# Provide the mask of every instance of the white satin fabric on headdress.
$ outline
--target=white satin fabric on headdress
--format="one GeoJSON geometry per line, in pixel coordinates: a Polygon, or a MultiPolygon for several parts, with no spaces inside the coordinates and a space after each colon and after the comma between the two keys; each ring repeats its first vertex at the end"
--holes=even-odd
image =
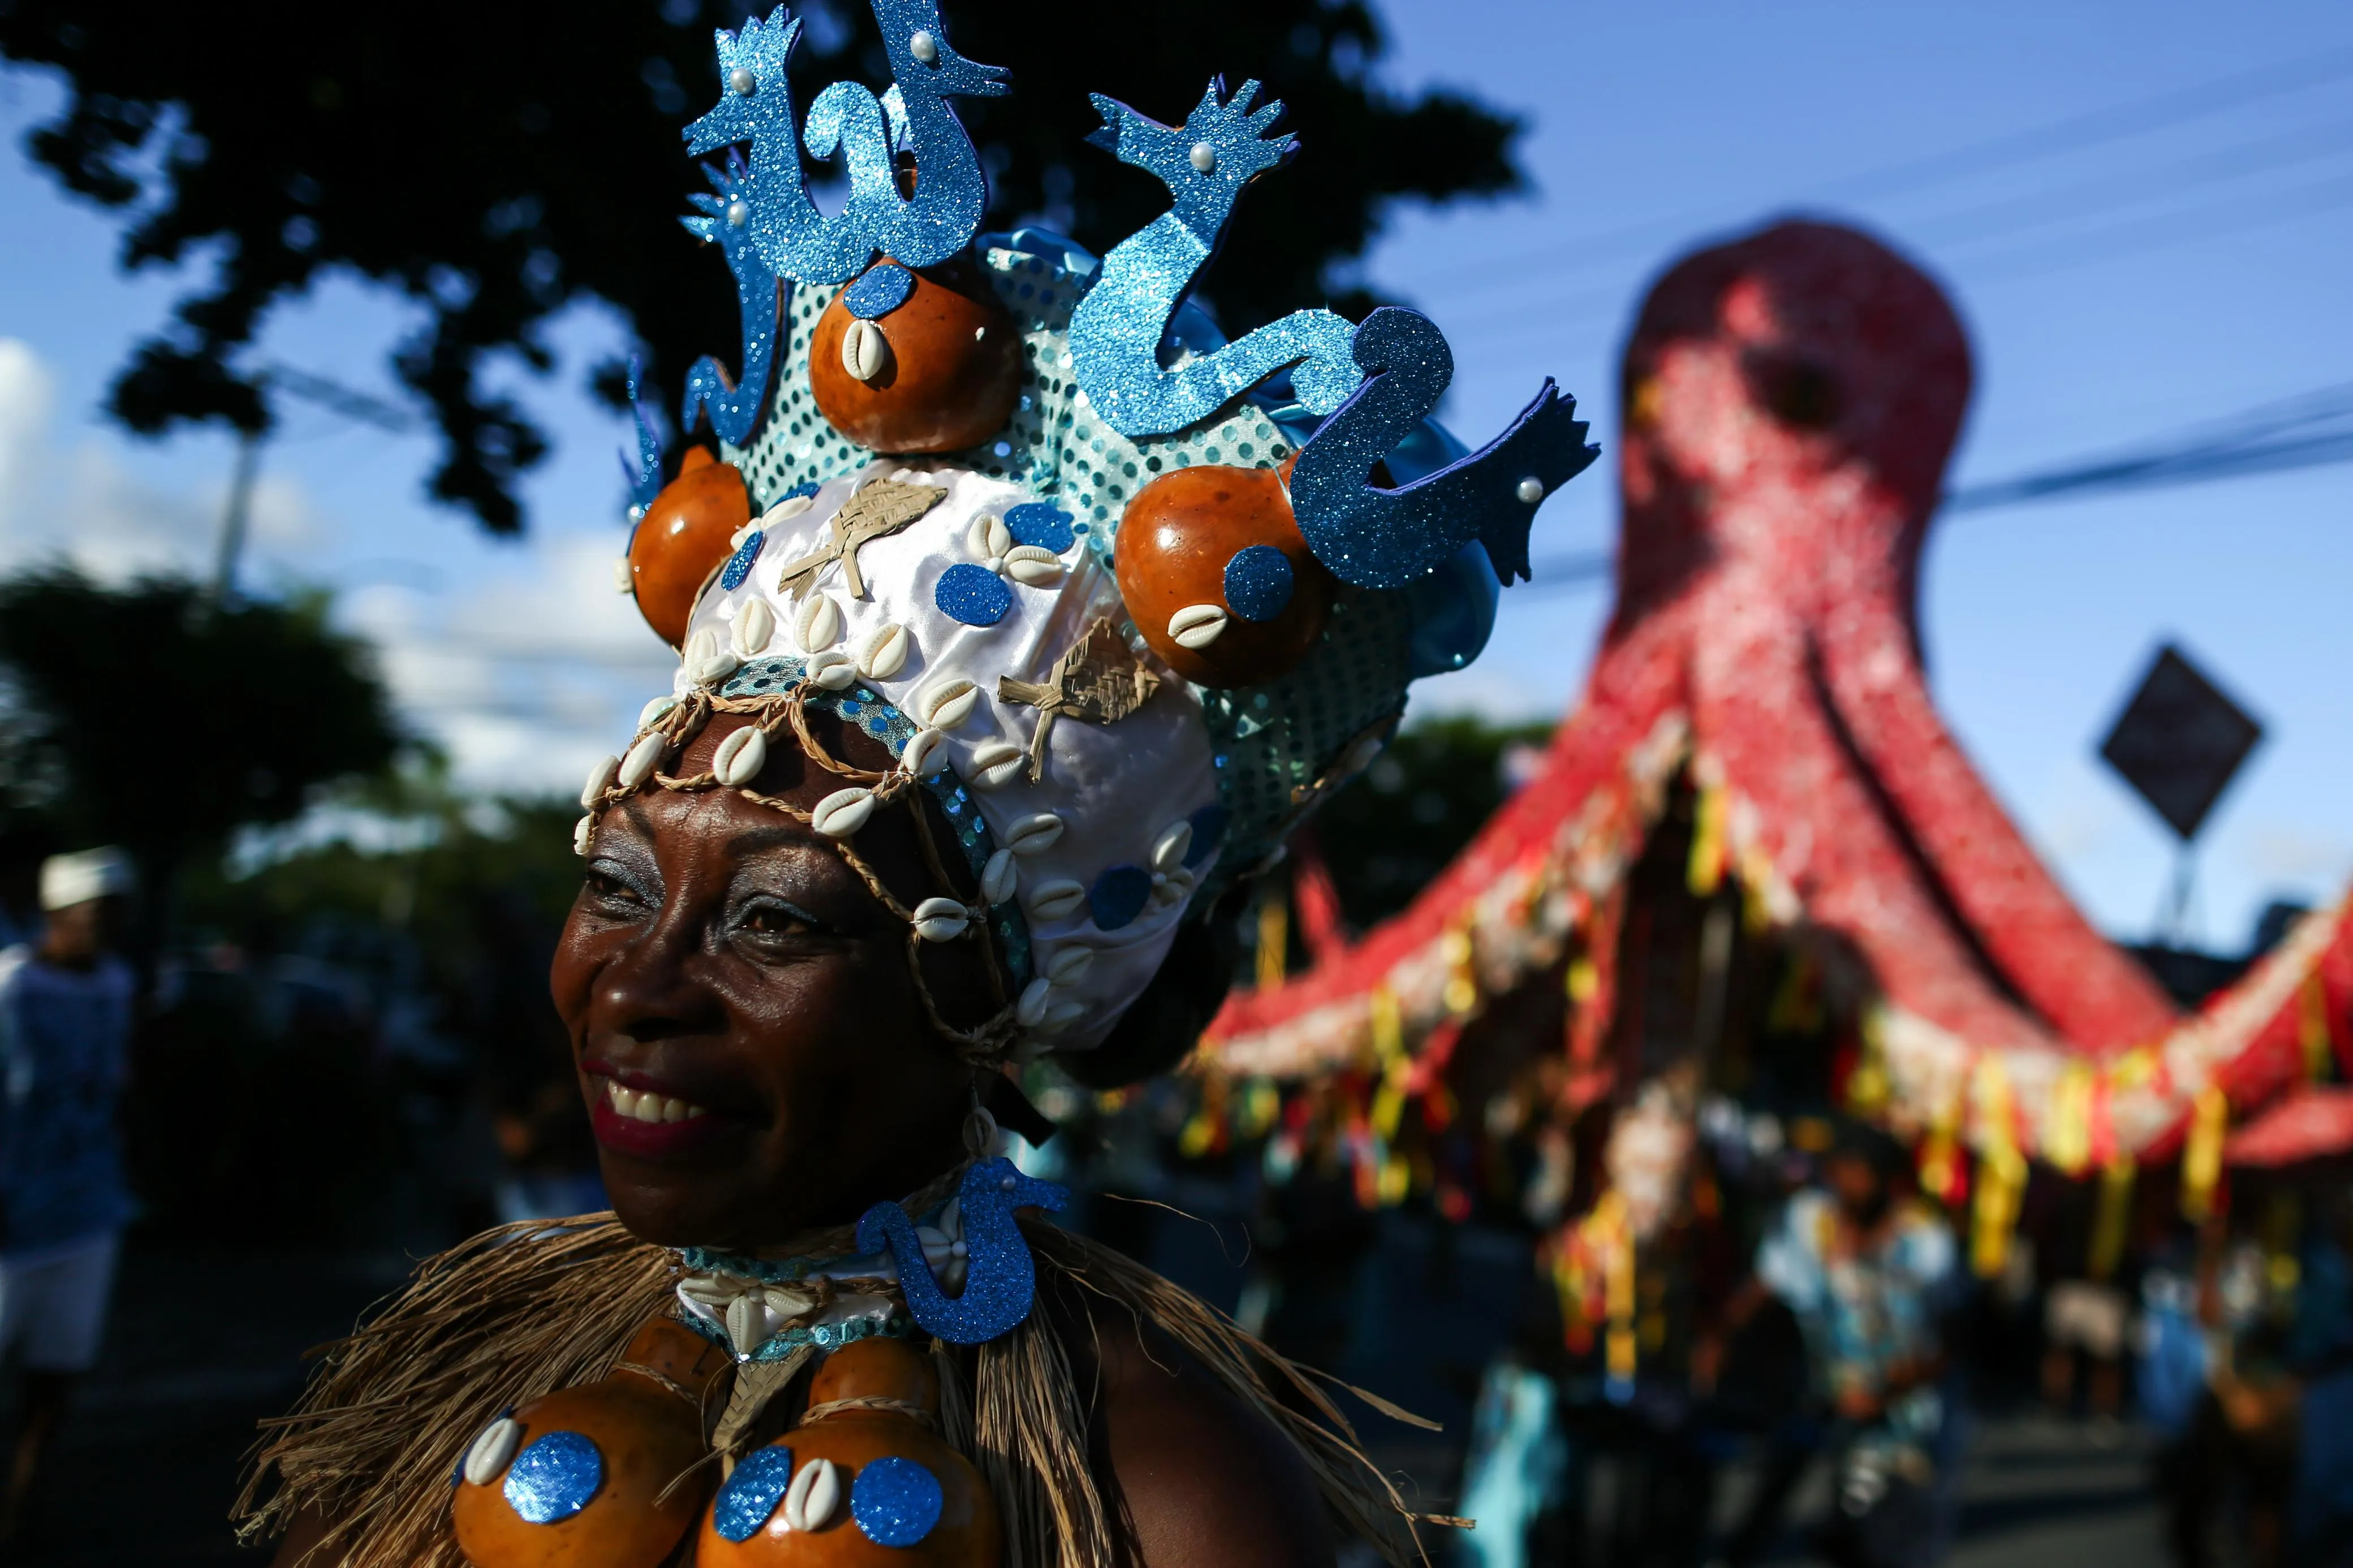
{"type": "MultiPolygon", "coordinates": [[[[1164,668],[1158,691],[1130,716],[1108,725],[1064,715],[1053,725],[1042,779],[1032,784],[1025,772],[993,790],[976,786],[974,753],[994,742],[1029,749],[1040,711],[998,699],[999,678],[1048,684],[1058,662],[1100,616],[1119,626],[1126,618],[1113,576],[1082,538],[1060,555],[1065,568],[1055,582],[1035,586],[1005,576],[1013,606],[992,626],[967,626],[941,611],[933,595],[943,572],[959,563],[983,564],[966,541],[975,519],[1036,500],[1018,486],[955,467],[923,468],[890,458],[823,486],[797,517],[755,521],[767,535],[750,575],[733,592],[712,581],[692,614],[688,637],[707,627],[728,647],[735,620],[756,596],[774,611],[774,637],[744,657],[808,656],[795,635],[802,605],[778,582],[784,569],[826,546],[830,520],[860,486],[881,479],[944,488],[949,494],[910,526],[860,547],[857,561],[870,597],[853,598],[839,562],[824,567],[810,592],[828,595],[842,613],[846,628],[831,648],[854,658],[869,633],[895,621],[913,637],[905,665],[886,679],[859,680],[921,724],[919,698],[961,678],[981,692],[970,718],[945,733],[950,767],[971,793],[997,846],[1022,821],[1048,812],[1062,820],[1061,836],[1041,853],[1016,855],[1019,905],[1030,936],[1034,975],[1049,978],[1073,947],[1093,953],[1080,975],[1032,999],[1030,1010],[1051,1021],[1024,1036],[1048,1050],[1083,1050],[1098,1044],[1157,971],[1197,884],[1215,862],[1206,857],[1149,900],[1134,920],[1114,931],[1101,930],[1086,900],[1055,919],[1031,912],[1039,890],[1065,880],[1092,890],[1104,871],[1124,866],[1151,870],[1155,847],[1169,829],[1219,802],[1210,743],[1195,691],[1164,668]]],[[[894,889],[911,906],[932,891],[894,889]]],[[[692,685],[682,667],[676,689],[682,696],[692,685]]]]}

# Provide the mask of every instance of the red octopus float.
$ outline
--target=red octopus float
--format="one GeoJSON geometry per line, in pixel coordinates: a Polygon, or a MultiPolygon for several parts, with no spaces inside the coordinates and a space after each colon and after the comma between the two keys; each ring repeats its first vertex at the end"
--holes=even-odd
{"type": "Polygon", "coordinates": [[[2202,1103],[2207,1143],[2219,1148],[2221,1101],[2246,1107],[2297,1079],[2329,1052],[2347,1053],[2353,938],[2343,907],[2311,918],[2236,987],[2185,1019],[2144,971],[2091,928],[2023,841],[1938,717],[1922,672],[1915,606],[1920,551],[1970,389],[1969,347],[1936,283],[1873,238],[1831,224],[1788,221],[1677,263],[1651,291],[1626,353],[1618,602],[1581,703],[1557,731],[1543,767],[1407,911],[1288,984],[1234,997],[1204,1039],[1203,1061],[1225,1073],[1295,1078],[1403,1053],[1426,1083],[1469,1017],[1571,955],[1573,1100],[1625,1099],[1633,1085],[1597,1051],[1611,1018],[1629,872],[1678,779],[1698,795],[1692,887],[1736,879],[1753,928],[1816,942],[1842,956],[1892,1121],[1964,1137],[1983,1152],[2044,1157],[2065,1168],[2170,1147],[2202,1103]]]}

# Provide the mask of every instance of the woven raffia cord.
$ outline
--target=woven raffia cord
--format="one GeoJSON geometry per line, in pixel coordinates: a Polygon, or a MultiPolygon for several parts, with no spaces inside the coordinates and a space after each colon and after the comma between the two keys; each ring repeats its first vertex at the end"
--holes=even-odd
{"type": "MultiPolygon", "coordinates": [[[[269,1423],[239,1506],[242,1539],[254,1543],[282,1534],[305,1511],[337,1521],[313,1562],[345,1568],[465,1568],[449,1527],[450,1478],[467,1444],[502,1410],[540,1394],[603,1376],[616,1363],[634,1330],[673,1300],[674,1254],[637,1239],[607,1215],[497,1228],[425,1263],[414,1283],[361,1331],[328,1349],[295,1413],[269,1423]]],[[[1006,1568],[1111,1568],[1127,1556],[1115,1546],[1113,1515],[1089,1466],[1085,1403],[1054,1313],[1038,1310],[1013,1332],[972,1350],[934,1346],[943,1374],[942,1435],[976,1462],[996,1494],[1007,1531],[1006,1568]]],[[[1298,1445],[1342,1531],[1370,1541],[1393,1565],[1426,1561],[1398,1492],[1363,1454],[1347,1423],[1312,1374],[1280,1357],[1198,1300],[1118,1254],[1045,1224],[1024,1224],[1041,1269],[1041,1290],[1129,1312],[1167,1335],[1247,1405],[1260,1412],[1298,1445]],[[1276,1384],[1313,1412],[1310,1417],[1284,1404],[1276,1384]]],[[[1404,1414],[1363,1395],[1387,1415],[1404,1414]]]]}

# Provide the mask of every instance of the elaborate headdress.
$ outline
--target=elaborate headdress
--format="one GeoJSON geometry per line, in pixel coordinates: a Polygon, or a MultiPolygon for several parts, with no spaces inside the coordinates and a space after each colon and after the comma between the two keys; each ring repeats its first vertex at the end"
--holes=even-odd
{"type": "Polygon", "coordinates": [[[975,237],[987,199],[978,158],[949,100],[1008,91],[1005,71],[965,59],[948,43],[934,0],[874,0],[896,85],[881,96],[839,81],[797,113],[787,72],[802,26],[783,9],[717,37],[721,100],[685,131],[692,153],[726,154],[686,226],[724,251],[742,300],[741,378],[706,357],[689,374],[682,425],[711,424],[722,461],[693,451],[667,489],[652,424],[642,420],[633,537],[621,584],[683,658],[673,693],[649,705],[633,744],[590,779],[577,847],[589,853],[600,813],[645,786],[736,789],[806,820],[859,868],[854,835],[876,809],[926,790],[940,804],[981,893],[969,907],[947,887],[911,904],[866,879],[923,942],[986,942],[1006,986],[1002,1011],[976,1029],[934,1020],[976,1061],[1097,1045],[1157,970],[1182,920],[1278,852],[1286,832],[1375,754],[1397,722],[1410,679],[1466,665],[1486,640],[1499,584],[1525,574],[1528,526],[1543,500],[1593,460],[1583,426],[1549,382],[1504,434],[1471,454],[1428,419],[1452,373],[1445,341],[1423,316],[1384,308],[1356,326],[1327,310],[1302,310],[1229,342],[1187,299],[1246,184],[1287,161],[1296,143],[1272,131],[1282,107],[1214,81],[1180,126],[1163,125],[1100,95],[1096,143],[1167,184],[1171,210],[1098,258],[1036,229],[975,237]],[[789,730],[844,785],[808,814],[752,791],[771,737],[789,730]],[[880,773],[824,755],[805,721],[814,705],[881,741],[896,762],[880,773]],[[663,771],[713,711],[754,717],[693,779],[663,771]],[[803,184],[802,150],[846,168],[847,204],[821,214],[803,184]]]}

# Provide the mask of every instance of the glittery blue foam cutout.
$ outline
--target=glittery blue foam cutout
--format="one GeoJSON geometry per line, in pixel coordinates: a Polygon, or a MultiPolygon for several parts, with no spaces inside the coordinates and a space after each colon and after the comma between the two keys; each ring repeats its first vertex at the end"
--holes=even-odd
{"type": "Polygon", "coordinates": [[[871,1207],[860,1219],[854,1242],[863,1254],[889,1247],[898,1266],[905,1305],[920,1328],[950,1343],[975,1344],[995,1339],[1025,1321],[1034,1302],[1035,1263],[1013,1217],[1016,1208],[1038,1207],[1060,1213],[1069,1202],[1066,1188],[1024,1175],[1008,1159],[994,1158],[971,1165],[959,1184],[958,1205],[968,1257],[963,1292],[951,1299],[941,1289],[925,1258],[913,1222],[897,1204],[885,1202],[871,1207]]]}
{"type": "Polygon", "coordinates": [[[1071,513],[1049,502],[1028,502],[1008,509],[1002,517],[1015,543],[1040,548],[1060,554],[1071,549],[1076,539],[1071,513]]]}
{"type": "Polygon", "coordinates": [[[652,505],[662,487],[664,444],[660,434],[639,394],[640,363],[634,355],[630,362],[628,390],[637,433],[638,449],[634,464],[626,451],[620,458],[630,489],[633,521],[652,505]]]}
{"type": "Polygon", "coordinates": [[[699,214],[681,219],[689,231],[721,247],[738,289],[743,379],[739,385],[714,357],[699,359],[688,373],[681,418],[681,430],[692,433],[702,410],[708,409],[713,430],[723,441],[739,446],[747,440],[757,425],[774,367],[779,303],[776,279],[755,251],[748,230],[749,206],[744,168],[740,158],[731,148],[726,173],[703,166],[715,192],[690,196],[699,214]],[[730,221],[731,210],[745,218],[744,224],[730,221]]]}
{"type": "Polygon", "coordinates": [[[815,496],[821,488],[820,481],[809,480],[794,485],[776,498],[777,502],[790,500],[815,496]]]}
{"type": "Polygon", "coordinates": [[[1208,859],[1221,842],[1228,825],[1229,814],[1222,805],[1211,805],[1193,813],[1188,819],[1193,828],[1191,840],[1182,864],[1187,868],[1195,868],[1208,859]]]}
{"type": "Polygon", "coordinates": [[[902,1457],[887,1456],[871,1461],[859,1471],[851,1486],[851,1513],[861,1532],[878,1546],[902,1548],[920,1544],[938,1523],[944,1506],[944,1493],[938,1479],[922,1464],[902,1457]]]}
{"type": "Polygon", "coordinates": [[[1141,867],[1119,864],[1101,872],[1087,894],[1090,910],[1094,924],[1107,932],[1125,927],[1135,920],[1151,898],[1152,875],[1141,867]]]}
{"type": "Polygon", "coordinates": [[[1416,312],[1388,306],[1375,311],[1356,331],[1352,352],[1367,378],[1303,447],[1289,482],[1293,509],[1312,552],[1342,581],[1366,588],[1398,588],[1426,575],[1475,538],[1482,545],[1500,582],[1528,575],[1527,537],[1537,506],[1517,494],[1523,481],[1534,478],[1546,496],[1593,462],[1599,449],[1585,444],[1587,429],[1550,380],[1505,432],[1483,448],[1394,490],[1374,487],[1370,470],[1429,415],[1452,377],[1452,356],[1437,327],[1416,312]]]}
{"type": "Polygon", "coordinates": [[[1105,124],[1088,140],[1164,181],[1175,200],[1171,210],[1114,247],[1072,316],[1068,338],[1076,376],[1101,418],[1130,438],[1175,431],[1202,420],[1271,374],[1290,365],[1296,396],[1316,414],[1335,409],[1361,378],[1349,351],[1350,323],[1329,310],[1300,310],[1169,369],[1160,364],[1159,347],[1186,293],[1214,255],[1240,191],[1254,175],[1282,164],[1297,150],[1293,138],[1270,134],[1283,108],[1279,100],[1250,111],[1260,84],[1250,80],[1224,102],[1222,79],[1214,79],[1182,127],[1165,126],[1105,96],[1092,95],[1105,124]],[[1211,152],[1207,171],[1193,162],[1197,148],[1211,152]]]}
{"type": "Polygon", "coordinates": [[[975,563],[958,563],[944,571],[934,589],[934,603],[941,612],[964,624],[975,626],[996,626],[1012,606],[1012,593],[996,574],[975,563]]]}
{"type": "Polygon", "coordinates": [[[907,268],[887,261],[873,266],[845,290],[841,297],[844,306],[855,317],[871,320],[885,316],[905,302],[914,289],[914,275],[907,268]]]}
{"type": "Polygon", "coordinates": [[[894,77],[896,98],[889,110],[866,87],[838,81],[818,94],[799,132],[787,71],[802,26],[779,5],[764,23],[754,16],[738,31],[715,36],[722,92],[717,105],[685,129],[690,152],[700,154],[731,143],[750,144],[746,187],[751,240],[772,272],[810,285],[839,283],[858,275],[878,250],[914,268],[944,262],[968,246],[986,205],[986,183],[971,141],[946,101],[955,95],[997,97],[1010,89],[1006,71],[964,59],[949,46],[935,0],[876,0],[873,7],[894,77]],[[841,211],[829,216],[818,213],[803,184],[801,145],[820,163],[840,153],[848,175],[849,197],[841,211]],[[900,197],[893,154],[902,141],[913,145],[920,174],[914,197],[900,197]],[[917,59],[911,45],[918,33],[930,35],[932,59],[917,59]],[[737,71],[753,91],[737,90],[737,71]]]}
{"type": "Polygon", "coordinates": [[[1292,602],[1295,586],[1293,568],[1281,550],[1267,544],[1247,546],[1229,558],[1223,574],[1223,595],[1228,606],[1245,622],[1265,622],[1276,618],[1292,602]]]}
{"type": "Polygon", "coordinates": [[[739,1462],[715,1497],[712,1507],[713,1528],[724,1540],[739,1543],[751,1538],[767,1522],[788,1489],[794,1463],[791,1449],[779,1445],[759,1448],[739,1462]]]}
{"type": "Polygon", "coordinates": [[[733,591],[748,577],[757,559],[765,542],[765,531],[755,530],[746,537],[742,545],[731,555],[721,573],[720,586],[723,591],[733,591]]]}
{"type": "Polygon", "coordinates": [[[504,1499],[522,1520],[534,1524],[553,1524],[575,1515],[588,1504],[604,1480],[604,1461],[595,1443],[583,1434],[566,1430],[550,1431],[523,1448],[509,1467],[503,1487],[504,1499]]]}

